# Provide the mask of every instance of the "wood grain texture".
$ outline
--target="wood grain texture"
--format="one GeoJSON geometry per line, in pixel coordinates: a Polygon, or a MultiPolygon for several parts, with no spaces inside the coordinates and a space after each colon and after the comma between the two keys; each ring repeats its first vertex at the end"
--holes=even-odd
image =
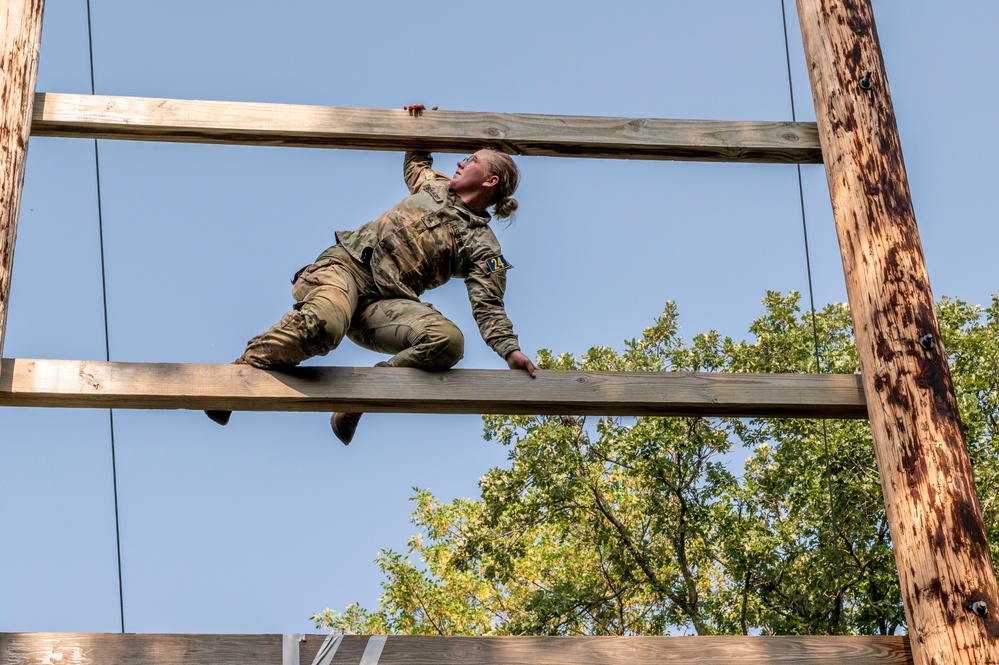
{"type": "Polygon", "coordinates": [[[0,385],[0,406],[281,411],[360,410],[370,412],[536,414],[567,415],[701,415],[866,418],[865,402],[858,375],[539,371],[536,380],[517,370],[454,370],[436,373],[407,368],[300,367],[286,372],[263,371],[244,365],[202,365],[61,360],[4,359],[0,385]]]}
{"type": "MultiPolygon", "coordinates": [[[[379,659],[379,665],[651,665],[672,663],[693,665],[734,661],[744,665],[907,665],[913,661],[904,637],[814,636],[762,637],[469,637],[389,636],[379,659]]],[[[63,633],[0,633],[0,665],[215,665],[282,665],[282,635],[85,634],[63,633]]],[[[369,636],[345,636],[331,665],[358,665],[369,636]]],[[[310,665],[326,635],[307,635],[300,645],[300,665],[310,665]]]]}
{"type": "Polygon", "coordinates": [[[428,111],[416,116],[402,109],[374,109],[277,104],[38,93],[32,127],[32,135],[179,142],[381,150],[472,151],[491,144],[513,154],[597,158],[792,163],[822,163],[815,123],[676,120],[445,111],[428,111]]]}
{"type": "Polygon", "coordinates": [[[17,223],[35,93],[44,1],[40,0],[4,0],[0,5],[0,352],[2,352],[10,292],[17,223]]]}
{"type": "Polygon", "coordinates": [[[999,663],[999,595],[979,504],[915,220],[886,73],[869,0],[797,0],[798,8],[833,208],[869,412],[915,663],[999,663]],[[869,70],[870,86],[860,84],[869,70]],[[980,602],[981,617],[971,610],[980,602]]]}

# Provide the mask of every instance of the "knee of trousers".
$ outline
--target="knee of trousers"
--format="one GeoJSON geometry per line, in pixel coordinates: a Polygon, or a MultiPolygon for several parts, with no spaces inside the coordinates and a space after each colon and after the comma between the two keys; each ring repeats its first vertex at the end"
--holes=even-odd
{"type": "Polygon", "coordinates": [[[302,312],[316,321],[317,330],[310,330],[311,334],[327,338],[333,342],[331,348],[335,348],[342,340],[349,326],[356,304],[341,288],[321,286],[312,290],[304,301],[295,304],[295,310],[302,312]]]}
{"type": "Polygon", "coordinates": [[[308,358],[326,354],[341,342],[349,322],[350,312],[338,301],[342,298],[328,298],[317,289],[307,301],[296,304],[294,310],[285,314],[279,322],[266,332],[250,340],[243,355],[245,361],[258,367],[267,366],[295,365],[308,358]]]}
{"type": "Polygon", "coordinates": [[[464,337],[459,328],[453,322],[436,317],[429,321],[418,321],[413,324],[412,329],[414,337],[412,351],[414,358],[420,366],[426,369],[446,370],[452,367],[460,361],[463,356],[464,346],[464,337]]]}

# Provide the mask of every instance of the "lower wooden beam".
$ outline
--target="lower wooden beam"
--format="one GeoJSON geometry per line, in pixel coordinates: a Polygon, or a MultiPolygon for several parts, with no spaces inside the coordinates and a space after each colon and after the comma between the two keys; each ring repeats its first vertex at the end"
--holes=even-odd
{"type": "MultiPolygon", "coordinates": [[[[647,665],[737,662],[743,665],[910,665],[912,660],[907,638],[899,636],[661,637],[551,637],[529,636],[488,637],[382,636],[372,641],[370,636],[345,636],[337,648],[330,665],[359,665],[367,648],[369,665],[436,665],[447,662],[468,665],[647,665]]],[[[209,635],[57,633],[0,633],[0,664],[5,665],[269,665],[309,665],[324,642],[326,635],[209,635]],[[283,647],[290,639],[297,647],[297,663],[283,647]]]]}
{"type": "Polygon", "coordinates": [[[264,371],[243,365],[140,363],[64,360],[3,359],[0,369],[0,406],[39,407],[286,411],[356,410],[370,412],[668,416],[689,415],[753,417],[758,416],[814,418],[866,418],[867,412],[859,375],[540,371],[534,380],[524,372],[507,370],[454,370],[437,373],[405,368],[299,367],[285,372],[264,371]]]}

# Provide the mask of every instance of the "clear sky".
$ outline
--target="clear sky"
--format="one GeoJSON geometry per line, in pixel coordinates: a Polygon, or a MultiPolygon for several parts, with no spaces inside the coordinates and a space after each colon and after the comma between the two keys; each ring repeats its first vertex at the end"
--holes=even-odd
{"type": "MultiPolygon", "coordinates": [[[[92,0],[97,94],[393,108],[417,101],[454,110],[690,119],[791,120],[780,0],[626,0],[619,2],[512,0],[503,3],[291,0],[281,3],[252,0],[92,0]]],[[[356,601],[375,607],[381,578],[373,562],[380,548],[406,549],[413,487],[429,488],[443,499],[478,496],[477,480],[487,469],[506,463],[506,449],[483,440],[478,416],[368,414],[349,449],[332,438],[326,413],[239,413],[222,429],[197,412],[120,410],[114,413],[125,625],[128,632],[270,633],[311,632],[310,614],[356,601]]],[[[660,314],[667,299],[678,302],[684,338],[712,329],[743,337],[767,290],[808,292],[795,166],[536,158],[522,158],[518,221],[496,231],[512,264],[506,305],[527,354],[542,348],[580,353],[597,344],[620,348],[660,314]]],[[[239,356],[247,339],[272,324],[290,306],[289,277],[334,241],[333,233],[371,220],[406,194],[399,153],[101,141],[100,150],[110,355],[118,361],[224,363],[239,356]]],[[[989,0],[875,0],[874,7],[933,292],[983,304],[999,289],[994,170],[998,4],[989,0]]],[[[106,410],[6,409],[0,417],[0,631],[119,631],[120,625],[109,415],[106,410]]],[[[104,360],[105,348],[93,140],[33,138],[30,145],[15,257],[4,357],[104,360]]],[[[90,93],[86,1],[47,1],[38,91],[90,93]]],[[[822,167],[802,167],[816,304],[845,300],[845,288],[822,167]]],[[[463,368],[505,368],[478,337],[460,279],[425,296],[467,333],[463,368]]],[[[793,0],[787,3],[796,119],[814,120],[793,0]]],[[[315,364],[372,365],[379,357],[347,343],[315,364]]],[[[438,154],[440,170],[451,173],[458,155],[438,154]]]]}

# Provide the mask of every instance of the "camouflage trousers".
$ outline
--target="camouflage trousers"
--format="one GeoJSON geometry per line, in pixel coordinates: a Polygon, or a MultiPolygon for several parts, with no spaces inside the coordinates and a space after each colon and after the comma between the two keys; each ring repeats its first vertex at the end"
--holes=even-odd
{"type": "Polygon", "coordinates": [[[387,364],[400,367],[413,367],[431,370],[447,370],[463,357],[464,339],[458,327],[428,303],[398,298],[385,298],[379,293],[369,269],[356,261],[341,247],[333,246],[295,276],[291,292],[297,303],[280,321],[265,332],[251,339],[239,361],[263,369],[293,366],[310,357],[326,354],[339,345],[345,336],[364,348],[393,355],[387,364]]]}

